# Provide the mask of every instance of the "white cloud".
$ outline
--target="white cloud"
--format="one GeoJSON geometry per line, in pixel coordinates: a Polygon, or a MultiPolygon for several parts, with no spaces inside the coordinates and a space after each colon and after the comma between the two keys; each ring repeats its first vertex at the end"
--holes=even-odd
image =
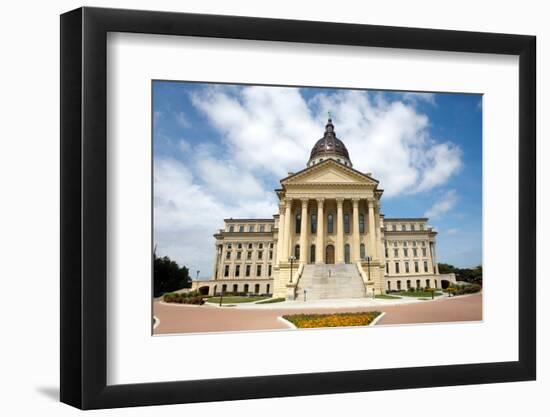
{"type": "Polygon", "coordinates": [[[425,212],[424,216],[432,219],[439,218],[450,210],[457,204],[458,197],[455,189],[448,191],[443,195],[441,199],[434,203],[432,207],[425,212]]]}
{"type": "MultiPolygon", "coordinates": [[[[309,153],[315,141],[322,136],[327,112],[331,111],[337,135],[346,145],[355,168],[361,171],[373,173],[374,177],[380,180],[387,198],[403,193],[415,193],[430,190],[444,183],[461,168],[461,153],[459,148],[450,142],[438,142],[428,133],[429,121],[427,116],[418,112],[414,105],[401,101],[388,102],[383,95],[358,91],[349,91],[328,95],[319,93],[306,102],[297,89],[266,87],[247,87],[237,89],[212,88],[193,95],[192,101],[222,134],[229,153],[227,157],[231,158],[238,168],[245,168],[258,174],[269,173],[280,179],[290,171],[302,170],[309,157],[309,153]]],[[[430,94],[416,93],[406,93],[429,101],[430,94]]]]}
{"type": "Polygon", "coordinates": [[[179,125],[184,128],[189,128],[191,125],[186,115],[182,112],[176,112],[175,115],[176,120],[179,125]]]}
{"type": "Polygon", "coordinates": [[[449,235],[453,235],[457,234],[459,230],[456,228],[451,228],[447,230],[446,229],[446,234],[449,235]]]}
{"type": "Polygon", "coordinates": [[[408,92],[402,94],[402,96],[404,100],[413,104],[417,104],[418,102],[423,101],[435,106],[436,105],[435,94],[431,93],[408,92]]]}

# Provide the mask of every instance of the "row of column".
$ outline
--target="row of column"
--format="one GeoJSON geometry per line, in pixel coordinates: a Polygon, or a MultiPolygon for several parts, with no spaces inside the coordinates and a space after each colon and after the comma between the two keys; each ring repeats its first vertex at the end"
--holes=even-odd
{"type": "MultiPolygon", "coordinates": [[[[279,226],[277,250],[277,262],[286,262],[291,254],[292,246],[292,211],[293,199],[287,198],[280,203],[279,209],[279,226]]],[[[368,257],[379,259],[380,229],[376,227],[378,214],[375,199],[366,199],[368,207],[368,224],[367,235],[368,241],[367,245],[368,257]]],[[[317,229],[315,245],[316,251],[315,258],[317,263],[325,263],[324,202],[325,198],[317,198],[317,229]]],[[[344,263],[344,215],[343,210],[344,198],[336,198],[337,211],[336,224],[335,263],[344,263]]],[[[359,203],[361,199],[351,199],[353,208],[352,217],[352,237],[351,242],[352,251],[351,255],[354,262],[360,261],[359,203]]],[[[308,238],[308,206],[311,199],[301,199],[301,219],[300,246],[302,255],[299,262],[305,262],[307,258],[308,238]]]]}

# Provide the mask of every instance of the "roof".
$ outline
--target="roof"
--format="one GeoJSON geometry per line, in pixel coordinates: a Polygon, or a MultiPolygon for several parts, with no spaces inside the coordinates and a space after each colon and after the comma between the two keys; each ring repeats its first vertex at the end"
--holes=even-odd
{"type": "Polygon", "coordinates": [[[310,160],[316,157],[327,155],[332,155],[341,156],[345,158],[349,161],[349,155],[348,151],[346,147],[342,141],[336,137],[334,130],[334,126],[330,117],[325,128],[324,136],[316,142],[312,149],[310,156],[310,160]]]}
{"type": "Polygon", "coordinates": [[[387,218],[387,216],[384,220],[385,222],[398,221],[400,222],[405,221],[427,221],[430,219],[423,217],[425,218],[387,218]]]}
{"type": "Polygon", "coordinates": [[[273,218],[269,219],[263,219],[245,218],[231,218],[227,219],[224,219],[224,222],[232,222],[241,223],[260,222],[274,222],[274,220],[273,218]]]}
{"type": "Polygon", "coordinates": [[[293,177],[301,174],[309,170],[316,169],[324,164],[333,163],[338,165],[345,169],[349,170],[366,178],[378,184],[379,181],[366,174],[359,171],[353,168],[348,165],[344,165],[344,164],[333,159],[327,159],[319,163],[308,167],[307,167],[284,178],[280,180],[281,183],[293,177]]]}

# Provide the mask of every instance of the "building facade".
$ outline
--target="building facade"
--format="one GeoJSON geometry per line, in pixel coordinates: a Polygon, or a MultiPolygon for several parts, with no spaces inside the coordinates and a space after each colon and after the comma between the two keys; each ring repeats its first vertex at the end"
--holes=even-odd
{"type": "Polygon", "coordinates": [[[363,173],[354,169],[347,149],[342,141],[336,137],[333,123],[329,118],[323,137],[315,143],[305,168],[280,180],[281,187],[275,190],[279,201],[279,212],[270,219],[224,219],[224,227],[215,234],[215,256],[212,279],[195,283],[204,293],[245,293],[266,294],[294,299],[307,291],[311,298],[337,298],[358,297],[411,288],[441,288],[455,281],[454,275],[440,275],[437,267],[436,248],[436,233],[428,224],[428,218],[385,218],[381,212],[380,201],[383,191],[371,173],[363,173]]]}

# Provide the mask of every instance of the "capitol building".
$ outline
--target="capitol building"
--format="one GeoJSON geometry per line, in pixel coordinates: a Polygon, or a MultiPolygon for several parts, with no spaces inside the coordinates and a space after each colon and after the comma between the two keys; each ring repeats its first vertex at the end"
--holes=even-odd
{"type": "Polygon", "coordinates": [[[444,288],[455,281],[454,274],[440,274],[437,267],[436,231],[428,225],[428,218],[387,218],[382,214],[380,202],[383,191],[371,173],[363,173],[353,168],[352,161],[344,143],[336,137],[333,123],[329,117],[323,137],[314,144],[306,167],[280,180],[280,188],[275,190],[279,203],[279,212],[271,218],[261,219],[241,218],[224,220],[224,228],[215,233],[215,252],[212,279],[193,282],[193,289],[199,288],[203,294],[236,293],[266,294],[291,299],[358,298],[413,288],[444,288]]]}

